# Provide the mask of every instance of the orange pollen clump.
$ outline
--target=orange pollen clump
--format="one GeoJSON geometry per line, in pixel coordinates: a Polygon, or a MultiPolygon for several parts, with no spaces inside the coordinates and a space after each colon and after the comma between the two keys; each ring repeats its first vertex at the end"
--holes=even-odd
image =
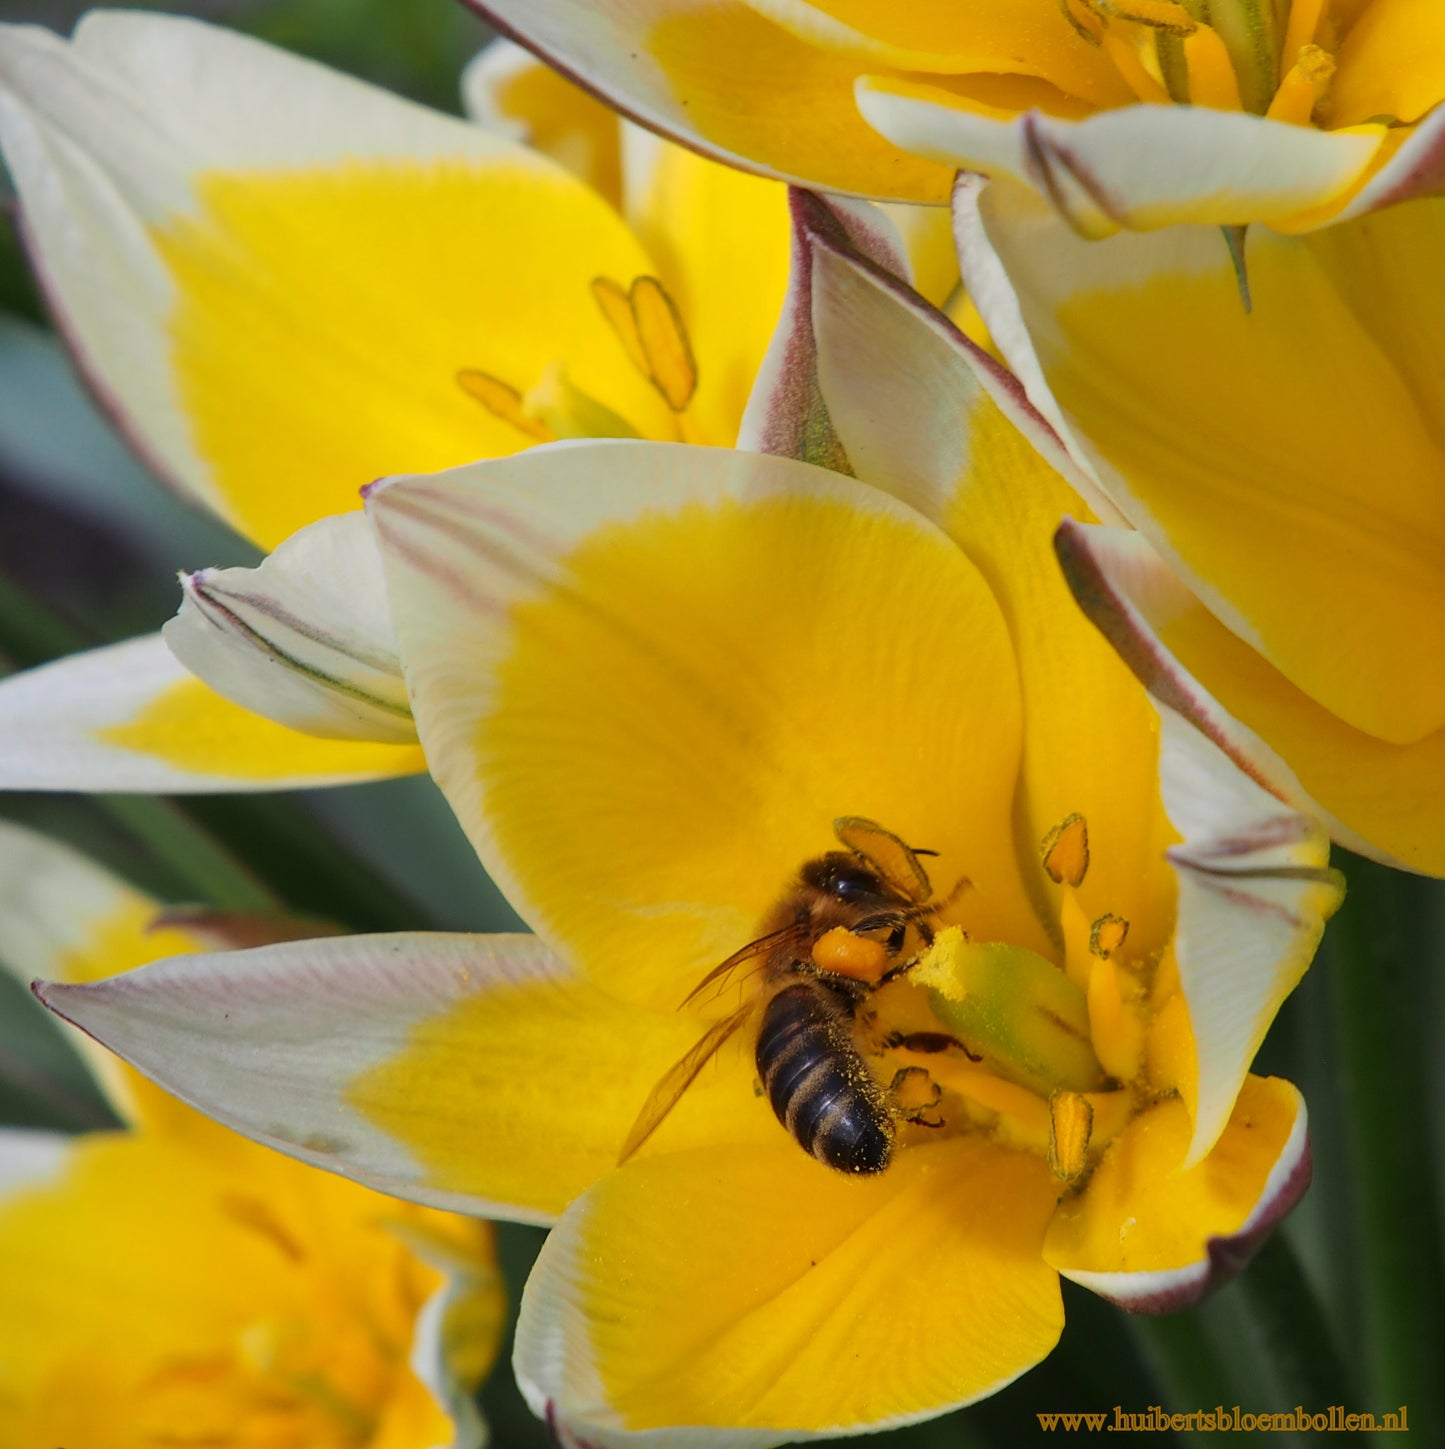
{"type": "Polygon", "coordinates": [[[886,946],[880,941],[855,934],[844,926],[837,926],[822,935],[813,945],[811,955],[813,964],[822,972],[870,983],[878,982],[887,968],[889,958],[886,946]]]}

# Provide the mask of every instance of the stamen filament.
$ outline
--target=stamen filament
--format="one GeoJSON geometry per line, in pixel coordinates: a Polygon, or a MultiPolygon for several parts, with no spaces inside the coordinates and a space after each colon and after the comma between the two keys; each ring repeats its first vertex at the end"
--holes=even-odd
{"type": "Polygon", "coordinates": [[[1297,61],[1282,81],[1266,113],[1268,118],[1298,125],[1309,125],[1317,107],[1327,95],[1336,70],[1334,58],[1318,46],[1311,44],[1301,47],[1297,61]]]}

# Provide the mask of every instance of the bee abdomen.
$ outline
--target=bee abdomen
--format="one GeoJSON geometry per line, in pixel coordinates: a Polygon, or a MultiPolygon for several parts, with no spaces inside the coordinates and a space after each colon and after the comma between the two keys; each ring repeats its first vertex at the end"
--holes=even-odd
{"type": "Polygon", "coordinates": [[[801,980],[777,993],[765,1008],[756,1046],[757,1069],[778,1119],[805,1150],[834,1169],[852,1173],[875,1173],[887,1166],[895,1130],[882,1092],[851,1041],[852,1005],[845,996],[822,982],[801,980]]]}

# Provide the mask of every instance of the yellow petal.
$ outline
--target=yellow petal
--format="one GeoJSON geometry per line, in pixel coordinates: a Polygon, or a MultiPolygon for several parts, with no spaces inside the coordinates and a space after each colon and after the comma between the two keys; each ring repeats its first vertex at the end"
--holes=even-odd
{"type": "Polygon", "coordinates": [[[1111,912],[1138,924],[1130,949],[1146,956],[1164,944],[1158,933],[1172,919],[1172,885],[1162,849],[1173,837],[1158,802],[1156,716],[1143,692],[1075,604],[1058,568],[1052,539],[1061,517],[1090,515],[1086,504],[1049,462],[1068,463],[1047,425],[1016,397],[1017,384],[938,318],[835,252],[820,248],[814,262],[813,303],[820,387],[839,438],[859,478],[905,499],[938,521],[985,577],[1004,612],[1019,667],[1025,703],[1023,772],[1018,787],[1020,859],[1040,912],[1059,939],[1060,891],[1045,885],[1038,852],[1050,831],[1074,815],[1085,823],[1092,848],[1080,898],[1091,920],[1111,912]]]}
{"type": "MultiPolygon", "coordinates": [[[[1203,608],[1195,605],[1159,633],[1165,648],[1208,690],[1228,714],[1287,764],[1297,783],[1301,804],[1315,803],[1342,828],[1351,846],[1433,875],[1445,875],[1445,801],[1440,794],[1440,781],[1445,778],[1445,728],[1407,745],[1391,745],[1352,728],[1312,700],[1258,654],[1246,647],[1203,608]]],[[[1237,742],[1245,759],[1256,754],[1245,737],[1237,742]]]]}
{"type": "Polygon", "coordinates": [[[830,189],[902,200],[938,203],[946,199],[951,170],[907,155],[880,138],[859,116],[852,94],[861,61],[808,44],[740,0],[679,12],[672,0],[625,0],[602,11],[587,5],[584,25],[574,0],[493,0],[487,10],[510,32],[563,71],[577,77],[629,115],[704,152],[760,172],[830,189]],[[651,64],[637,63],[639,44],[651,64]],[[739,101],[740,77],[746,80],[745,100],[739,101]]]}
{"type": "Polygon", "coordinates": [[[623,202],[623,172],[620,117],[598,99],[509,40],[497,39],[485,47],[463,72],[462,91],[468,114],[481,125],[504,135],[515,135],[530,147],[559,163],[620,210],[623,202]]]}
{"type": "MultiPolygon", "coordinates": [[[[162,958],[234,945],[294,939],[325,934],[324,924],[296,917],[245,915],[187,908],[168,909],[68,847],[22,827],[0,821],[0,963],[26,985],[38,979],[74,984],[99,981],[162,958]]],[[[76,1035],[75,1043],[114,1110],[124,1120],[174,1135],[189,1131],[201,1118],[87,1036],[76,1035]]]]}
{"type": "Polygon", "coordinates": [[[1018,291],[1049,387],[1105,471],[1104,486],[1208,607],[1309,695],[1351,727],[1395,745],[1412,744],[1445,724],[1445,497],[1440,488],[1445,400],[1437,359],[1445,308],[1431,279],[1445,228],[1445,203],[1425,201],[1295,239],[1252,231],[1247,254],[1253,310],[1243,310],[1231,262],[1218,235],[1200,229],[1084,245],[1018,203],[1016,192],[983,198],[988,228],[1018,291]]]}
{"type": "Polygon", "coordinates": [[[1333,125],[1346,126],[1384,115],[1406,122],[1416,121],[1445,97],[1445,11],[1431,0],[1371,0],[1350,30],[1338,52],[1338,69],[1329,99],[1329,114],[1333,125]]]}
{"type": "Polygon", "coordinates": [[[1147,231],[1183,223],[1218,225],[1289,221],[1307,211],[1344,200],[1365,174],[1386,133],[1383,123],[1328,133],[1233,110],[1196,106],[1131,104],[1078,116],[1036,106],[1026,111],[987,106],[956,86],[940,86],[931,78],[879,76],[860,82],[857,102],[868,121],[901,147],[931,159],[994,176],[1008,176],[1035,190],[1080,237],[1102,238],[1124,228],[1147,231]]]}
{"type": "Polygon", "coordinates": [[[294,788],[413,773],[425,767],[417,746],[323,739],[298,732],[246,711],[213,691],[181,666],[158,634],[66,657],[0,682],[0,787],[21,789],[177,792],[294,788]]]}
{"type": "MultiPolygon", "coordinates": [[[[421,1308],[441,1285],[441,1275],[407,1248],[392,1226],[435,1235],[467,1269],[491,1319],[489,1358],[503,1319],[500,1283],[490,1272],[490,1228],[386,1201],[354,1185],[301,1167],[199,1119],[195,1133],[183,1144],[159,1135],[97,1134],[77,1142],[63,1175],[0,1203],[0,1247],[8,1268],[0,1281],[0,1433],[8,1444],[75,1444],[116,1449],[143,1440],[215,1438],[277,1422],[309,1444],[341,1442],[386,1420],[397,1397],[415,1398],[410,1352],[421,1308]]],[[[450,1427],[434,1398],[428,1414],[412,1409],[432,1433],[450,1427]]]]}
{"type": "MultiPolygon", "coordinates": [[[[72,982],[92,981],[161,957],[196,950],[199,942],[184,930],[157,926],[160,904],[56,841],[9,823],[0,823],[0,960],[24,985],[38,978],[72,982]]],[[[77,1034],[76,1042],[90,1070],[117,1114],[127,1121],[159,1121],[185,1110],[92,1040],[77,1034]]]]}
{"type": "Polygon", "coordinates": [[[179,613],[161,631],[169,649],[193,674],[234,703],[294,730],[327,738],[390,744],[415,744],[416,738],[390,623],[380,562],[365,515],[353,512],[329,516],[299,530],[254,568],[208,568],[181,576],[183,599],[179,613]]]}
{"type": "Polygon", "coordinates": [[[432,478],[400,479],[372,496],[404,660],[431,766],[482,857],[523,915],[617,994],[672,1009],[714,964],[757,935],[760,922],[804,861],[834,846],[832,821],[848,814],[874,819],[913,845],[940,851],[936,880],[972,879],[983,939],[1005,938],[1026,914],[1012,860],[1009,818],[1018,736],[1016,672],[998,607],[979,574],[948,538],[879,491],[791,460],[692,447],[617,442],[553,446],[432,478]]]}
{"type": "Polygon", "coordinates": [[[879,1177],[860,1182],[829,1171],[792,1148],[689,1152],[629,1165],[609,1176],[571,1209],[545,1246],[524,1299],[517,1341],[517,1375],[530,1399],[579,1432],[697,1426],[676,1443],[753,1444],[796,1433],[858,1432],[906,1422],[991,1393],[1050,1351],[1063,1322],[1057,1284],[1038,1252],[1057,1189],[1041,1161],[974,1138],[909,1151],[879,1177]]]}
{"type": "MultiPolygon", "coordinates": [[[[462,1211],[545,1222],[611,1166],[655,1083],[703,1035],[705,1018],[673,1009],[652,1013],[618,1001],[569,970],[532,936],[458,936],[419,933],[299,941],[249,950],[177,957],[91,985],[41,984],[44,1003],[182,1099],[267,1145],[400,1196],[462,1211]]],[[[703,1141],[788,1142],[766,1102],[753,1092],[752,1035],[741,1031],[703,1073],[642,1153],[665,1153],[703,1141]]]]}
{"type": "MultiPolygon", "coordinates": [[[[359,1074],[344,1090],[348,1104],[399,1143],[422,1164],[427,1187],[498,1205],[509,1215],[547,1221],[614,1166],[630,1127],[662,1075],[702,1036],[706,1023],[692,1014],[646,1011],[616,1000],[583,978],[501,981],[413,1024],[396,1054],[359,1074]]],[[[774,1142],[786,1140],[766,1102],[754,1093],[753,1031],[745,1030],[723,1046],[641,1151],[643,1157],[721,1142],[774,1142]]]]}
{"type": "Polygon", "coordinates": [[[123,751],[156,760],[165,769],[191,777],[187,783],[169,788],[216,789],[215,778],[228,782],[220,788],[276,788],[308,780],[323,783],[414,773],[426,768],[420,750],[414,746],[327,739],[300,733],[250,712],[220,696],[199,680],[186,678],[158,696],[134,719],[96,732],[104,742],[123,751]]]}
{"type": "Polygon", "coordinates": [[[1164,1311],[1196,1299],[1212,1279],[1232,1277],[1277,1219],[1292,1206],[1309,1182],[1309,1157],[1304,1104],[1295,1088],[1279,1078],[1247,1078],[1227,1127],[1209,1155],[1191,1169],[1179,1171],[1190,1137],[1189,1115],[1180,1101],[1171,1098],[1145,1110],[1116,1138],[1080,1194],[1064,1200],[1049,1230],[1044,1257],[1063,1275],[1138,1311],[1164,1311]]]}
{"type": "Polygon", "coordinates": [[[2,134],[42,273],[88,374],[162,470],[257,541],[269,547],[319,516],[356,507],[357,490],[387,469],[444,466],[525,445],[528,439],[482,407],[456,383],[458,371],[476,368],[525,393],[549,364],[563,362],[576,385],[643,431],[671,437],[668,410],[627,366],[586,289],[599,272],[632,277],[652,268],[615,210],[561,168],[477,127],[426,110],[230,32],[173,17],[107,15],[84,23],[71,44],[33,30],[11,30],[0,58],[0,82],[8,93],[2,134]]]}
{"type": "Polygon", "coordinates": [[[1316,703],[1218,621],[1133,533],[1104,544],[1114,530],[1079,530],[1078,539],[1090,538],[1094,561],[1082,572],[1069,562],[1081,600],[1153,692],[1188,718],[1239,765],[1296,808],[1323,819],[1334,838],[1351,849],[1428,874],[1445,875],[1445,803],[1439,784],[1445,776],[1445,729],[1406,746],[1391,745],[1353,729],[1316,703]]]}
{"type": "Polygon", "coordinates": [[[1018,74],[1044,78],[1063,92],[1103,106],[1125,99],[1117,73],[1098,47],[1087,43],[1056,6],[1034,0],[920,0],[906,6],[891,5],[882,0],[752,0],[753,7],[820,49],[849,55],[872,70],[885,66],[944,75],[976,73],[990,78],[1018,74]]]}
{"type": "Polygon", "coordinates": [[[621,359],[617,342],[590,298],[589,284],[596,274],[635,276],[651,268],[614,213],[578,183],[532,164],[475,165],[441,159],[428,164],[393,162],[277,174],[211,172],[195,180],[202,210],[161,228],[155,243],[177,289],[169,325],[181,398],[233,523],[270,546],[314,518],[354,506],[360,487],[388,470],[447,467],[487,453],[510,452],[530,441],[472,400],[455,380],[459,369],[478,369],[525,390],[553,360],[563,360],[574,385],[644,428],[665,435],[659,404],[621,359]]]}

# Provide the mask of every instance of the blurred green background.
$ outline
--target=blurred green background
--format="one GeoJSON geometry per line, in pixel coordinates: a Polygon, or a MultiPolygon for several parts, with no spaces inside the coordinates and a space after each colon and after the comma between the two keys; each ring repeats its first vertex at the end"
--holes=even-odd
{"type": "MultiPolygon", "coordinates": [[[[1248,1273],[1197,1310],[1163,1319],[1132,1318],[1065,1284],[1069,1324],[1056,1354],[1009,1389],[970,1410],[884,1437],[902,1449],[1022,1445],[1058,1439],[1038,1429],[1035,1412],[1214,1408],[1387,1410],[1409,1401],[1412,1432],[1445,1445],[1438,1377],[1445,1373],[1441,1200],[1445,1200],[1445,1057],[1433,1038],[1445,1016],[1445,888],[1347,860],[1352,893],[1314,970],[1280,1015],[1257,1068],[1298,1082],[1311,1107],[1316,1181],[1304,1203],[1248,1273]]],[[[175,499],[131,457],[79,387],[34,295],[7,210],[0,232],[0,669],[22,668],[73,649],[156,629],[176,608],[175,569],[251,562],[251,547],[175,499]]],[[[410,780],[329,792],[174,802],[0,795],[0,813],[67,839],[164,899],[255,907],[276,904],[329,916],[354,929],[510,929],[516,920],[485,876],[430,781],[410,780]]],[[[460,68],[487,37],[484,27],[453,0],[192,0],[183,10],[239,28],[451,111],[460,68]]],[[[75,1130],[109,1120],[58,1029],[0,974],[0,1121],[75,1130]]],[[[483,1396],[496,1444],[527,1449],[547,1441],[515,1391],[504,1357],[483,1396]]],[[[542,1237],[539,1230],[502,1225],[499,1240],[514,1299],[542,1237]]],[[[0,17],[68,30],[84,5],[8,0],[0,17]]],[[[1298,1436],[1214,1434],[1200,1441],[1288,1444],[1298,1436]]]]}

